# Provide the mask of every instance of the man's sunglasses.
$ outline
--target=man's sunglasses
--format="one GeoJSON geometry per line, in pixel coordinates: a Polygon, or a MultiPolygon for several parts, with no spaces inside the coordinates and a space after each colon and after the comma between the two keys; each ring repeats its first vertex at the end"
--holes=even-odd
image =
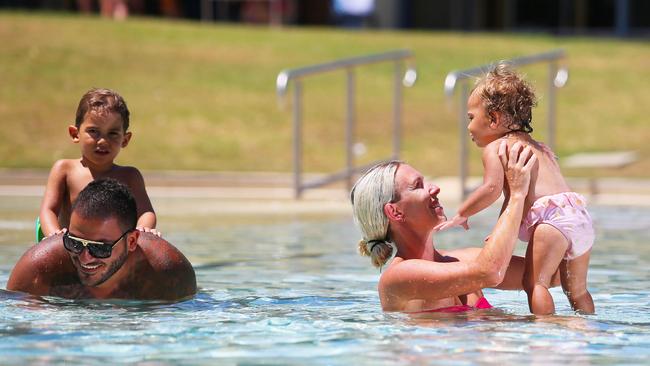
{"type": "Polygon", "coordinates": [[[70,252],[78,255],[82,253],[84,248],[88,249],[90,255],[96,258],[107,258],[111,256],[113,247],[128,233],[134,230],[133,228],[126,231],[116,240],[111,243],[109,242],[103,242],[88,240],[72,236],[67,231],[63,236],[63,240],[64,248],[70,252]]]}

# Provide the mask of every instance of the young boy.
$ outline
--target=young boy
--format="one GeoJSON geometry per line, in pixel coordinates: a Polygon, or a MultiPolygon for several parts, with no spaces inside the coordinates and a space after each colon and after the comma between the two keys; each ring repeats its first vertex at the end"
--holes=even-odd
{"type": "Polygon", "coordinates": [[[128,130],[130,113],[123,98],[115,91],[97,88],[87,91],[80,100],[76,114],[75,125],[68,126],[68,132],[73,142],[81,145],[81,159],[61,159],[54,163],[49,175],[37,225],[37,240],[65,231],[69,224],[71,205],[81,190],[91,181],[101,178],[113,178],[128,186],[136,199],[138,220],[137,228],[142,231],[152,232],[160,236],[160,232],[155,231],[156,217],[145,188],[143,177],[137,168],[117,165],[113,162],[120,150],[128,145],[132,135],[128,130]],[[38,228],[40,223],[40,236],[38,228]]]}

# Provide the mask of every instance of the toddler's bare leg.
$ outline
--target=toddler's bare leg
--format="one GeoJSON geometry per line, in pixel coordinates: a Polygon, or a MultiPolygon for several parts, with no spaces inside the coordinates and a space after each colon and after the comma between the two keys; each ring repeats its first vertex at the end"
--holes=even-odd
{"type": "Polygon", "coordinates": [[[562,286],[573,310],[586,314],[593,314],[595,311],[594,304],[591,296],[587,289],[587,275],[591,249],[579,257],[569,260],[562,261],[560,268],[560,273],[562,286]]]}
{"type": "Polygon", "coordinates": [[[526,270],[524,274],[523,286],[528,296],[529,307],[531,312],[537,315],[553,314],[555,310],[553,299],[548,290],[550,286],[553,274],[556,272],[563,258],[568,247],[569,243],[562,233],[553,226],[546,224],[540,224],[535,229],[528,245],[525,261],[526,265],[526,270]]]}

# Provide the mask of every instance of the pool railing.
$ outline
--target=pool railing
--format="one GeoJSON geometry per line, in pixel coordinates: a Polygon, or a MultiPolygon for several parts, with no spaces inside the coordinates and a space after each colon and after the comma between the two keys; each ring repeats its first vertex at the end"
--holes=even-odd
{"type": "Polygon", "coordinates": [[[343,59],[325,63],[316,64],[299,68],[282,70],[277,76],[276,85],[277,94],[282,105],[288,91],[289,85],[292,81],[294,86],[293,107],[293,182],[296,199],[299,199],[306,189],[315,188],[340,180],[346,180],[348,190],[351,189],[353,176],[358,173],[363,172],[376,163],[356,166],[354,160],[354,148],[355,104],[356,89],[355,84],[355,69],[362,66],[384,62],[394,62],[393,101],[393,131],[392,136],[393,148],[391,159],[398,159],[400,150],[402,97],[402,86],[407,87],[413,86],[417,78],[417,74],[411,62],[414,57],[410,50],[396,50],[383,53],[343,59]],[[304,182],[302,160],[303,155],[302,116],[302,80],[310,76],[339,70],[346,71],[346,110],[345,133],[346,166],[343,170],[304,182]]]}

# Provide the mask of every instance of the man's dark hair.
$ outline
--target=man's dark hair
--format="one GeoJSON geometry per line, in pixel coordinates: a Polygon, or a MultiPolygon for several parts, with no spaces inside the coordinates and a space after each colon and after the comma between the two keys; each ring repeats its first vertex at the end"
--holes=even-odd
{"type": "Polygon", "coordinates": [[[112,217],[117,218],[122,230],[127,230],[136,227],[137,219],[137,210],[136,201],[127,186],[111,178],[104,178],[90,182],[80,193],[72,205],[72,211],[85,218],[92,219],[106,219],[112,217]]]}

